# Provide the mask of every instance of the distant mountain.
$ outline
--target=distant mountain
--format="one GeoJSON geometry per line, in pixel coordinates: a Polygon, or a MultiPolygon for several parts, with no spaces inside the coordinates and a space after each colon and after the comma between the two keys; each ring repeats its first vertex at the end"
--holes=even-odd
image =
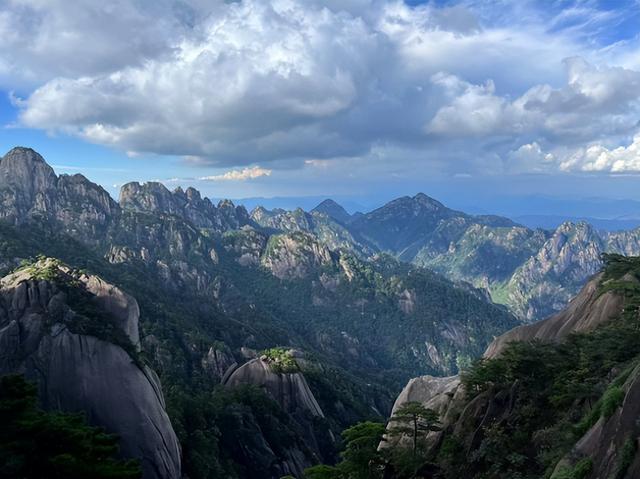
{"type": "MultiPolygon", "coordinates": [[[[232,200],[237,204],[245,206],[250,211],[260,206],[270,210],[282,209],[289,210],[293,210],[300,207],[306,211],[310,211],[320,203],[326,199],[326,196],[304,196],[294,197],[288,196],[286,197],[261,197],[239,198],[232,200]]],[[[364,211],[370,210],[385,202],[378,199],[372,198],[364,198],[342,195],[337,195],[332,198],[349,212],[364,211]]],[[[216,202],[221,200],[224,198],[216,198],[216,202]]]]}
{"type": "Polygon", "coordinates": [[[563,221],[568,221],[572,218],[587,218],[636,220],[640,219],[640,201],[631,199],[622,199],[595,197],[560,197],[537,195],[515,195],[487,194],[482,198],[452,198],[452,203],[462,210],[477,213],[489,211],[512,218],[527,216],[543,216],[550,215],[562,217],[563,221]]]}
{"type": "Polygon", "coordinates": [[[347,251],[362,257],[367,257],[373,254],[375,250],[357,240],[348,229],[345,224],[322,212],[314,210],[309,214],[300,208],[290,211],[279,209],[269,211],[262,207],[258,207],[251,211],[250,218],[255,224],[275,232],[294,232],[305,231],[313,234],[331,249],[347,251]]]}
{"type": "Polygon", "coordinates": [[[590,224],[597,229],[611,232],[634,229],[640,227],[640,218],[636,218],[626,219],[622,218],[618,219],[605,219],[590,217],[573,217],[550,215],[527,215],[523,216],[518,216],[513,219],[517,222],[531,228],[555,229],[563,223],[567,222],[576,223],[585,222],[590,224]]]}
{"type": "Polygon", "coordinates": [[[323,213],[335,220],[343,224],[347,224],[351,221],[352,217],[343,207],[334,201],[330,199],[326,199],[317,206],[310,211],[312,212],[323,213]]]}
{"type": "Polygon", "coordinates": [[[490,216],[473,216],[447,208],[443,204],[420,192],[416,196],[398,198],[375,210],[358,217],[349,226],[356,236],[384,251],[393,251],[401,260],[412,261],[422,249],[427,248],[434,251],[445,252],[452,240],[460,237],[468,227],[474,224],[497,226],[515,226],[510,219],[490,216]]]}
{"type": "Polygon", "coordinates": [[[600,231],[587,223],[563,223],[554,230],[530,229],[504,217],[485,215],[471,215],[451,209],[434,199],[421,193],[413,197],[398,198],[375,210],[352,218],[345,226],[354,240],[355,249],[362,251],[363,244],[373,251],[387,252],[401,260],[432,269],[457,282],[462,281],[487,290],[494,302],[507,305],[523,322],[540,319],[561,310],[586,280],[600,269],[602,253],[638,254],[640,250],[640,229],[614,232],[600,231]]]}

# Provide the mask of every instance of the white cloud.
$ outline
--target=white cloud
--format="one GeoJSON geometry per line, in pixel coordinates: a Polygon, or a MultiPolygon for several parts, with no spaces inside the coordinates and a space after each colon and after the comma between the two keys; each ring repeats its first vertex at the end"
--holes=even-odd
{"type": "Polygon", "coordinates": [[[241,170],[232,170],[219,175],[208,176],[197,178],[201,181],[243,181],[272,175],[272,170],[267,169],[256,166],[249,168],[245,168],[241,170]]]}
{"type": "Polygon", "coordinates": [[[442,87],[446,95],[451,98],[450,102],[439,109],[426,127],[428,133],[450,136],[473,135],[487,135],[503,129],[508,123],[511,107],[505,99],[495,95],[495,84],[490,80],[483,85],[475,85],[468,83],[453,75],[440,73],[432,76],[432,82],[436,85],[442,87]]]}
{"type": "Polygon", "coordinates": [[[621,146],[611,149],[599,144],[595,144],[587,147],[579,149],[572,154],[560,164],[560,168],[565,171],[605,172],[614,173],[619,173],[640,172],[640,134],[637,134],[628,146],[621,146]]]}
{"type": "Polygon", "coordinates": [[[538,142],[534,142],[522,145],[518,148],[507,155],[507,160],[506,170],[511,173],[528,172],[547,172],[553,170],[556,166],[556,156],[551,153],[543,151],[538,142]]]}
{"type": "Polygon", "coordinates": [[[187,34],[194,35],[193,24],[194,17],[214,13],[224,2],[214,0],[210,2],[162,0],[132,2],[127,0],[112,0],[108,2],[97,2],[93,0],[46,0],[3,0],[0,5],[0,86],[21,90],[27,85],[37,85],[56,77],[78,78],[84,76],[109,73],[121,69],[144,64],[147,59],[169,55],[177,39],[187,34]]]}
{"type": "Polygon", "coordinates": [[[558,89],[545,84],[535,85],[513,101],[505,96],[497,95],[492,81],[488,81],[483,85],[473,85],[453,75],[439,74],[432,77],[432,82],[440,87],[447,101],[436,113],[426,127],[426,132],[459,137],[466,135],[543,135],[558,142],[588,141],[600,135],[624,135],[635,129],[640,108],[640,72],[619,68],[594,67],[581,58],[571,57],[564,61],[567,77],[566,84],[558,89]]]}

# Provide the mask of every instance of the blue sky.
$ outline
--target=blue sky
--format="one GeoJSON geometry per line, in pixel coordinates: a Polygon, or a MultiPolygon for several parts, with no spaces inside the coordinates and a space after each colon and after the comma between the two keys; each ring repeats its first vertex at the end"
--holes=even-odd
{"type": "Polygon", "coordinates": [[[183,0],[93,2],[6,0],[0,7],[0,151],[19,145],[34,147],[61,173],[81,172],[117,196],[118,186],[128,181],[163,181],[170,187],[193,185],[211,197],[302,196],[355,196],[374,203],[399,195],[422,191],[453,203],[473,204],[505,196],[538,195],[640,199],[640,2],[636,0],[604,1],[459,1],[407,2],[380,0],[245,0],[238,2],[183,0]]]}

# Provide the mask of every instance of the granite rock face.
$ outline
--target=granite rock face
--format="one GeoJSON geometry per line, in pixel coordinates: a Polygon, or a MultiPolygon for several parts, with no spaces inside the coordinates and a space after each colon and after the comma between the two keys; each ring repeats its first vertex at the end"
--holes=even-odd
{"type": "Polygon", "coordinates": [[[2,195],[2,208],[1,217],[16,223],[21,222],[25,217],[36,214],[47,215],[52,213],[54,197],[56,193],[57,178],[53,170],[36,151],[26,148],[14,148],[5,155],[0,162],[0,191],[2,195]]]}
{"type": "Polygon", "coordinates": [[[262,259],[262,265],[268,268],[276,277],[283,279],[302,278],[318,267],[332,263],[332,258],[330,250],[309,233],[298,232],[282,235],[275,235],[270,238],[262,259]]]}
{"type": "Polygon", "coordinates": [[[250,384],[262,388],[281,405],[282,409],[291,414],[295,414],[299,411],[305,411],[314,416],[325,417],[318,403],[301,372],[281,373],[275,372],[268,362],[260,358],[256,358],[246,363],[234,371],[226,380],[225,385],[232,387],[244,384],[250,384]]]}
{"type": "Polygon", "coordinates": [[[40,402],[45,409],[85,413],[91,424],[100,426],[120,437],[120,450],[123,457],[140,459],[145,479],[173,479],[181,477],[180,448],[167,414],[159,380],[152,370],[135,359],[135,351],[139,346],[137,303],[132,297],[97,277],[77,273],[50,259],[45,259],[3,278],[0,283],[0,374],[21,373],[38,384],[40,402]],[[111,321],[122,332],[111,337],[98,337],[81,330],[87,321],[111,321]],[[74,311],[70,298],[78,298],[68,288],[75,288],[84,300],[100,313],[100,317],[84,317],[74,311]],[[74,278],[70,285],[64,281],[74,278]]]}
{"type": "Polygon", "coordinates": [[[599,292],[599,285],[603,276],[599,273],[587,283],[581,291],[569,304],[564,310],[546,319],[532,324],[520,326],[496,338],[488,347],[484,356],[490,358],[498,356],[510,342],[540,340],[546,342],[558,342],[565,338],[572,333],[592,331],[600,325],[617,317],[622,311],[624,304],[624,297],[611,291],[601,294],[599,292]]]}
{"type": "Polygon", "coordinates": [[[563,466],[569,466],[583,458],[592,458],[592,467],[590,473],[585,477],[592,479],[615,477],[622,479],[631,479],[640,477],[640,456],[636,452],[623,475],[620,471],[621,465],[625,463],[625,449],[631,444],[637,445],[637,439],[640,429],[638,422],[640,415],[640,367],[637,367],[631,374],[623,386],[624,398],[620,407],[609,417],[601,417],[581,438],[568,456],[562,459],[556,467],[556,471],[560,471],[563,466]]]}
{"type": "MultiPolygon", "coordinates": [[[[427,375],[411,379],[398,396],[392,408],[391,417],[405,404],[409,402],[419,402],[427,408],[431,409],[437,412],[441,418],[446,417],[452,403],[457,392],[463,390],[460,386],[460,380],[458,376],[438,377],[427,375]]],[[[385,448],[401,446],[405,446],[409,444],[411,438],[404,436],[388,438],[380,444],[380,448],[385,448]]],[[[440,436],[440,432],[431,432],[428,439],[431,444],[437,441],[440,436]]],[[[393,421],[389,426],[393,427],[393,421]]]]}
{"type": "Polygon", "coordinates": [[[220,202],[216,208],[208,198],[202,198],[198,191],[190,187],[185,190],[178,188],[171,193],[162,183],[152,182],[141,184],[137,182],[132,182],[124,185],[121,189],[119,203],[123,209],[145,213],[173,215],[178,216],[199,228],[220,232],[238,228],[251,223],[248,212],[243,206],[236,206],[228,200],[220,202]]]}
{"type": "Polygon", "coordinates": [[[33,219],[43,219],[56,222],[67,232],[83,238],[86,243],[95,244],[106,232],[110,224],[117,219],[120,209],[103,188],[91,182],[81,175],[64,175],[57,177],[52,169],[37,152],[31,149],[18,147],[11,150],[0,161],[0,218],[15,224],[21,224],[33,219]]]}
{"type": "MultiPolygon", "coordinates": [[[[231,388],[247,385],[259,387],[278,403],[284,412],[296,423],[304,444],[293,444],[287,448],[286,458],[279,466],[280,474],[291,474],[297,477],[302,477],[304,469],[321,460],[322,456],[320,443],[335,442],[332,434],[316,430],[319,419],[324,419],[323,411],[311,391],[301,370],[285,372],[279,372],[266,357],[252,359],[226,375],[224,385],[231,388]]],[[[287,353],[295,356],[297,363],[303,364],[304,360],[300,352],[292,350],[287,353]]]]}

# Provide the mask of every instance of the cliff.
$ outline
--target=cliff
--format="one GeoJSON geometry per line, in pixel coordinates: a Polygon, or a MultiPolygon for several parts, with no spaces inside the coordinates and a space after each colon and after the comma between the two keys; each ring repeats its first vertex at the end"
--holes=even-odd
{"type": "Polygon", "coordinates": [[[139,359],[138,306],[135,299],[97,277],[74,271],[52,259],[42,259],[0,280],[0,374],[21,373],[38,384],[40,402],[45,409],[85,413],[89,422],[119,436],[122,457],[140,459],[145,479],[172,479],[181,477],[180,447],[166,412],[161,386],[155,373],[139,359]]]}
{"type": "MultiPolygon", "coordinates": [[[[515,473],[535,477],[595,479],[609,477],[632,479],[640,473],[640,459],[637,453],[640,431],[637,424],[640,417],[640,334],[637,323],[640,312],[640,260],[610,254],[606,259],[604,270],[590,280],[563,311],[535,324],[518,327],[495,339],[488,348],[483,359],[464,371],[461,377],[440,378],[425,376],[411,380],[397,399],[394,410],[409,401],[416,401],[437,412],[442,423],[442,431],[428,433],[422,445],[425,460],[434,461],[441,477],[512,477],[515,473]]],[[[401,436],[390,447],[404,447],[406,441],[401,436]]]]}

